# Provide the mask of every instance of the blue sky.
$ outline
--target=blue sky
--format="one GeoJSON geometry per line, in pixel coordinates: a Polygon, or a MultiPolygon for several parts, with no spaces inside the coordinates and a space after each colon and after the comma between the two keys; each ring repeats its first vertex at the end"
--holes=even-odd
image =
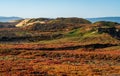
{"type": "Polygon", "coordinates": [[[48,17],[52,18],[61,17],[80,17],[84,18],[97,17],[101,17],[116,16],[120,16],[120,0],[0,0],[0,16],[17,16],[25,18],[43,17],[48,17]]]}

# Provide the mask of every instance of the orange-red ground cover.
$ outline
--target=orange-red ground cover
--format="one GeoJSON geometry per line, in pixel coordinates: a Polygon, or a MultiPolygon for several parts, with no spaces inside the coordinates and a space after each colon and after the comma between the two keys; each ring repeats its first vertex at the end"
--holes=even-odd
{"type": "MultiPolygon", "coordinates": [[[[52,47],[51,45],[41,45],[41,46],[37,44],[38,45],[33,44],[29,45],[25,44],[15,45],[9,44],[11,45],[1,45],[0,48],[0,76],[119,76],[120,74],[120,51],[118,50],[97,50],[89,51],[84,49],[68,50],[40,50],[34,48],[37,48],[45,47],[47,48],[51,46],[52,47]],[[17,48],[23,48],[21,49],[15,49],[17,48]],[[27,50],[26,48],[32,48],[27,50]]],[[[55,47],[54,45],[53,47],[55,47]]],[[[57,46],[56,47],[57,49],[57,46]]]]}

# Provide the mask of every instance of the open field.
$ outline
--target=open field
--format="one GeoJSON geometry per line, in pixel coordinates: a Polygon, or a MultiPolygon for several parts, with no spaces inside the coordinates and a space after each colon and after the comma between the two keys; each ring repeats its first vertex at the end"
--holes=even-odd
{"type": "Polygon", "coordinates": [[[119,76],[120,74],[120,50],[118,49],[113,49],[115,48],[119,48],[119,46],[114,46],[112,51],[111,49],[110,51],[111,47],[109,47],[102,49],[98,49],[92,50],[88,49],[78,48],[68,49],[62,47],[67,47],[72,45],[74,44],[69,44],[65,46],[65,45],[59,44],[59,46],[55,44],[48,45],[42,44],[38,44],[33,43],[29,44],[1,44],[0,47],[0,76],[57,76],[55,75],[60,76],[119,76]],[[55,48],[59,48],[60,49],[57,49],[55,48]],[[48,49],[43,49],[46,48],[48,49]]]}

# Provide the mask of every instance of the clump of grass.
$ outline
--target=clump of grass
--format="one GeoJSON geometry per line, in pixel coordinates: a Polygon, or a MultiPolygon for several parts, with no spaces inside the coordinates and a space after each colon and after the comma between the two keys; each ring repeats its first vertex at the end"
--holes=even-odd
{"type": "Polygon", "coordinates": [[[8,55],[17,55],[21,53],[21,52],[17,50],[7,49],[0,49],[0,54],[5,55],[3,54],[8,55]]]}
{"type": "Polygon", "coordinates": [[[35,53],[35,56],[47,56],[47,53],[45,52],[38,52],[40,53],[35,53]]]}

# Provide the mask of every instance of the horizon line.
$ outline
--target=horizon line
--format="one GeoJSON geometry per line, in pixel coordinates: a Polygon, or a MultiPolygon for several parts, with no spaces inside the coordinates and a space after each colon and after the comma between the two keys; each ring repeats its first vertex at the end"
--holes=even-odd
{"type": "Polygon", "coordinates": [[[114,17],[120,17],[120,16],[103,16],[91,17],[83,17],[76,16],[72,16],[64,17],[66,16],[62,17],[64,16],[59,17],[61,16],[55,17],[26,17],[14,16],[0,16],[1,17],[17,17],[26,19],[27,18],[101,18],[114,17]]]}

